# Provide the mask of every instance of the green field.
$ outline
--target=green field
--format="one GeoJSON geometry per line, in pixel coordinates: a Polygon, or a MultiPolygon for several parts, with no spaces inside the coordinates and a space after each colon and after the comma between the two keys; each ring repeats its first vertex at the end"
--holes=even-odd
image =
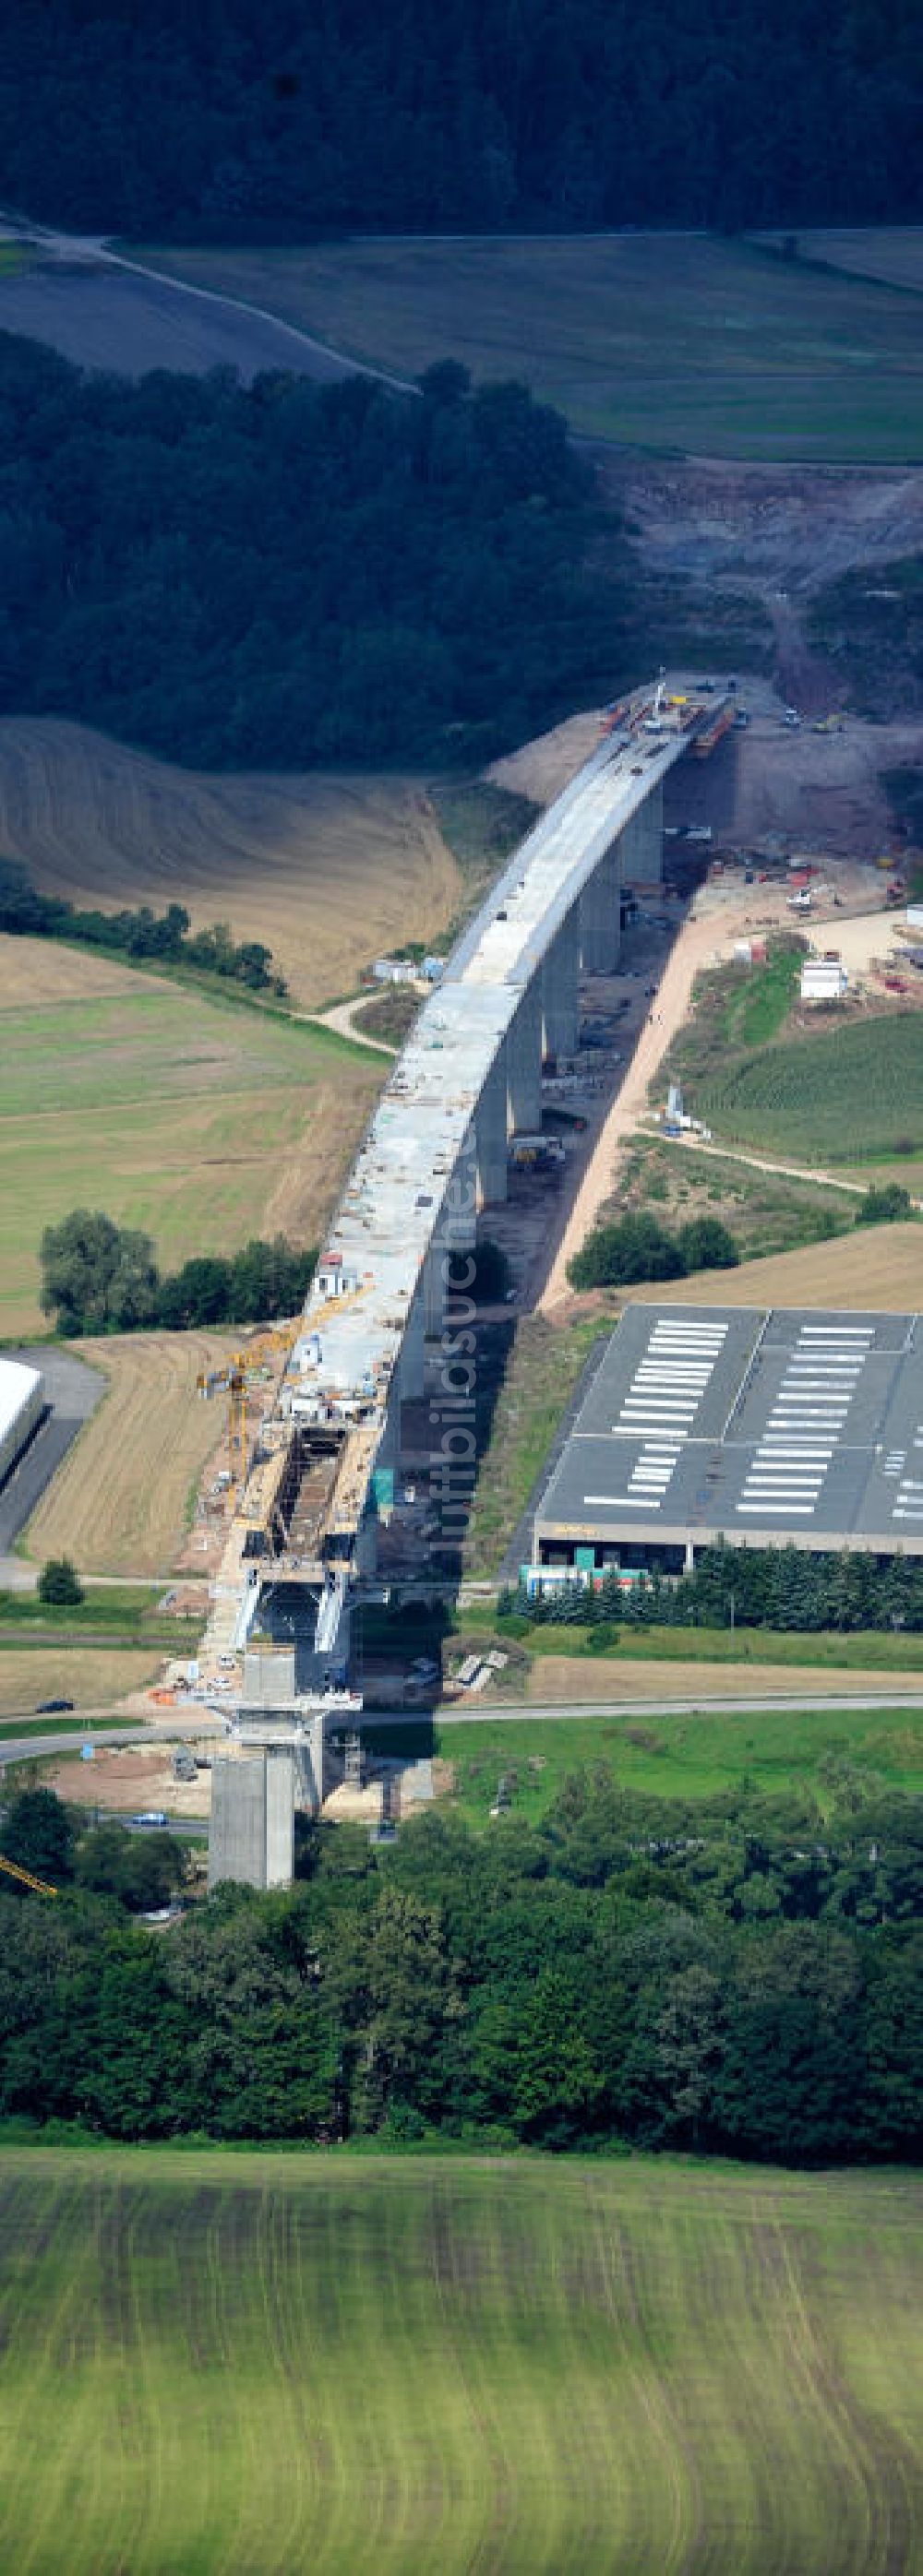
{"type": "MultiPolygon", "coordinates": [[[[509,1719],[437,1719],[433,1732],[433,1752],[453,1766],[455,1802],[472,1823],[486,1824],[500,1775],[507,1777],[514,1812],[536,1823],[552,1803],[565,1779],[579,1769],[601,1766],[623,1787],[657,1798],[703,1799],[747,1785],[760,1794],[796,1790],[814,1797],[823,1810],[830,1804],[844,1765],[895,1790],[920,1792],[923,1787],[923,1712],[856,1707],[760,1710],[756,1705],[740,1711],[706,1710],[686,1716],[635,1715],[613,1711],[546,1721],[511,1711],[509,1719]]],[[[407,1729],[402,1743],[420,1752],[421,1731],[407,1729]]],[[[386,1750],[381,1730],[369,1731],[369,1743],[386,1750]]]]}
{"type": "MultiPolygon", "coordinates": [[[[762,1150],[802,1164],[858,1166],[868,1162],[911,1161],[923,1151],[923,1023],[908,1009],[881,1010],[862,1019],[845,1018],[786,1035],[784,1027],[797,955],[780,953],[757,980],[731,965],[704,973],[696,985],[695,1010],[673,1042],[655,1088],[661,1098],[665,1072],[685,1083],[696,1112],[714,1127],[719,1142],[762,1150]]],[[[854,1213],[836,1197],[830,1204],[831,1216],[854,1213]]]]}
{"type": "MultiPolygon", "coordinates": [[[[875,279],[913,292],[923,293],[923,227],[909,225],[902,227],[836,229],[822,228],[799,231],[797,238],[800,258],[826,261],[833,267],[858,276],[875,279]]],[[[779,235],[763,237],[778,244],[779,235]]]]}
{"type": "Polygon", "coordinates": [[[923,458],[923,354],[916,301],[873,276],[839,275],[805,263],[783,261],[758,244],[692,235],[636,235],[623,237],[371,239],[294,248],[141,251],[146,264],[270,310],[357,357],[410,378],[446,357],[464,362],[477,379],[516,377],[561,409],[580,432],[648,447],[745,458],[897,462],[923,458]]]}
{"type": "Polygon", "coordinates": [[[923,1030],[917,1014],[906,1012],[841,1025],[807,1038],[770,1044],[749,1058],[731,1059],[723,1076],[714,1077],[700,1087],[696,1106],[725,1140],[785,1154],[818,1166],[829,1160],[852,1164],[885,1159],[905,1147],[910,1154],[923,1146],[923,1030]]]}
{"type": "MultiPolygon", "coordinates": [[[[101,994],[82,988],[83,969],[97,969],[97,961],[67,950],[55,961],[69,988],[61,999],[29,1003],[27,986],[0,1003],[0,1035],[5,1065],[0,1133],[0,1333],[33,1331],[38,1322],[38,1249],[42,1229],[77,1206],[101,1207],[116,1220],[151,1233],[161,1265],[168,1270],[193,1253],[230,1251],[252,1236],[283,1232],[296,1242],[315,1240],[381,1079],[377,1060],[325,1033],[139,976],[124,977],[125,990],[101,994]]],[[[25,960],[38,943],[21,942],[25,960]]]]}
{"type": "Polygon", "coordinates": [[[920,2566],[923,2546],[923,2257],[920,2182],[903,2174],[794,2176],[678,2163],[350,2158],[7,2150],[0,2156],[0,2546],[4,2567],[43,2576],[290,2576],[303,2569],[335,2576],[565,2575],[594,2576],[890,2576],[920,2566]]]}

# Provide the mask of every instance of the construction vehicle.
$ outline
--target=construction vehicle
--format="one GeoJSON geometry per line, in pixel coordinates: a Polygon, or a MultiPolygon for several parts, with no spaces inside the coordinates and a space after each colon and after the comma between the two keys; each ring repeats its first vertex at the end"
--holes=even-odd
{"type": "Polygon", "coordinates": [[[55,1897],[58,1892],[57,1888],[0,1854],[0,1870],[29,1889],[47,1896],[55,1897]]]}

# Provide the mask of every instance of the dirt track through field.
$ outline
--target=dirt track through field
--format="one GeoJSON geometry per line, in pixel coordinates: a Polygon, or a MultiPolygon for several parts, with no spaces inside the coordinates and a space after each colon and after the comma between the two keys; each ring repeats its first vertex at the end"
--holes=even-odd
{"type": "MultiPolygon", "coordinates": [[[[675,941],[619,1093],[601,1129],[539,1303],[540,1311],[550,1312],[570,1294],[567,1278],[567,1263],[583,1244],[604,1201],[611,1195],[617,1154],[635,1130],[648,1105],[648,1092],[669,1042],[687,1017],[695,978],[711,962],[717,949],[725,947],[737,924],[737,910],[728,907],[718,921],[713,914],[690,915],[675,941]]],[[[740,919],[745,917],[744,903],[740,905],[740,919]]]]}
{"type": "Polygon", "coordinates": [[[354,989],[361,969],[382,950],[412,935],[424,940],[442,930],[459,905],[460,878],[422,785],[413,779],[315,775],[201,774],[156,760],[82,726],[55,719],[0,719],[0,849],[23,865],[40,889],[92,907],[185,904],[196,927],[227,919],[236,938],[263,940],[288,981],[293,999],[311,1008],[354,989]]]}

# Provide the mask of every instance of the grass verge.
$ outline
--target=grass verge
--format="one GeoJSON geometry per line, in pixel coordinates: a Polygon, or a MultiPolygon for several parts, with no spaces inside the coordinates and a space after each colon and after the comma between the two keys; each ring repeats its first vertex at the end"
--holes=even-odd
{"type": "Polygon", "coordinates": [[[451,1768],[453,1800],[471,1822],[486,1825],[500,1776],[507,1778],[512,1812],[536,1823],[555,1801],[564,1780],[578,1770],[600,1766],[621,1786],[656,1797],[694,1799],[748,1787],[765,1793],[796,1789],[812,1793],[822,1810],[832,1802],[845,1765],[896,1790],[923,1790],[923,1712],[855,1708],[760,1710],[757,1705],[744,1711],[704,1710],[688,1715],[591,1714],[548,1721],[518,1715],[472,1720],[438,1718],[433,1727],[433,1752],[451,1768]]]}

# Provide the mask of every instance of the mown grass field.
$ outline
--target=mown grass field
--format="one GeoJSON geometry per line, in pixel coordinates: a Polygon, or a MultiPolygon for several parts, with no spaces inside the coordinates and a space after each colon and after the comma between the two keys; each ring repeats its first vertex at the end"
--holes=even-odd
{"type": "Polygon", "coordinates": [[[297,1003],[311,1008],[355,987],[360,968],[409,932],[425,941],[443,929],[457,906],[461,878],[440,834],[422,782],[399,777],[196,773],[142,753],[78,724],[53,719],[4,717],[0,722],[0,851],[21,863],[40,890],[93,908],[184,903],[196,929],[225,919],[239,940],[259,940],[270,947],[297,1003]]]}
{"type": "Polygon", "coordinates": [[[819,228],[800,231],[797,238],[802,258],[822,260],[838,269],[915,292],[923,292],[923,226],[856,228],[819,228]]]}
{"type": "MultiPolygon", "coordinates": [[[[70,1698],[78,1711],[113,1710],[129,1693],[145,1689],[161,1668],[164,1650],[150,1647],[93,1647],[65,1643],[36,1645],[5,1644],[0,1652],[0,1715],[11,1720],[35,1713],[39,1702],[53,1696],[70,1698]]],[[[57,1719],[51,1715],[45,1719],[45,1731],[58,1732],[57,1719]]],[[[179,1639],[175,1651],[183,1651],[179,1639]]]]}
{"type": "Polygon", "coordinates": [[[315,1028],[238,1007],[153,977],[113,970],[94,956],[40,941],[0,938],[0,1041],[6,1065],[0,1119],[0,1332],[9,1336],[45,1328],[38,1303],[40,1234],[76,1206],[96,1208],[151,1235],[163,1270],[195,1253],[231,1251],[253,1236],[283,1232],[296,1244],[317,1240],[382,1077],[377,1059],[315,1028]]]}
{"type": "Polygon", "coordinates": [[[891,2576],[919,2565],[923,2540],[923,2253],[920,2181],[904,2174],[795,2176],[647,2161],[384,2159],[5,2149],[0,2157],[0,2554],[34,2576],[286,2576],[308,2567],[329,2576],[451,2576],[476,2569],[511,2576],[693,2576],[891,2576]]]}
{"type": "Polygon", "coordinates": [[[545,1813],[566,1778],[581,1768],[604,1767],[621,1786],[655,1797],[703,1798],[747,1785],[760,1792],[806,1790],[824,1807],[833,1802],[836,1769],[845,1764],[893,1789],[920,1791],[923,1786],[923,1711],[856,1708],[765,1709],[757,1703],[743,1710],[713,1709],[685,1715],[590,1712],[554,1720],[520,1717],[474,1720],[440,1718],[434,1725],[434,1751],[453,1767],[455,1800],[472,1822],[485,1823],[501,1773],[508,1779],[513,1811],[535,1822],[545,1813]]]}
{"type": "Polygon", "coordinates": [[[464,362],[478,379],[517,377],[561,409],[583,434],[716,456],[773,460],[910,461],[923,457],[922,355],[916,306],[875,277],[834,273],[780,259],[756,243],[689,235],[530,239],[367,239],[297,248],[145,250],[138,255],[157,271],[245,299],[317,334],[349,355],[411,377],[446,357],[464,362]]]}

